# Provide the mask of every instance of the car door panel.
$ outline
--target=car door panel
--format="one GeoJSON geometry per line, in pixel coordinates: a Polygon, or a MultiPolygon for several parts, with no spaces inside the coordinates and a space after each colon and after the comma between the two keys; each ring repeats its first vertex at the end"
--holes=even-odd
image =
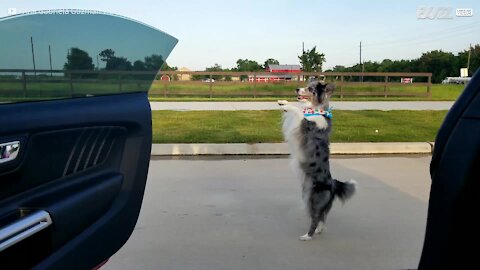
{"type": "MultiPolygon", "coordinates": [[[[2,126],[8,126],[13,134],[28,134],[20,137],[9,135],[0,137],[0,141],[21,140],[21,153],[15,161],[16,167],[9,166],[1,169],[0,196],[2,203],[0,212],[4,216],[11,215],[11,208],[15,211],[35,209],[42,209],[50,213],[53,222],[49,241],[53,252],[76,237],[82,238],[81,234],[87,227],[91,227],[103,217],[107,215],[106,221],[97,228],[110,227],[109,232],[105,232],[103,237],[117,235],[115,226],[118,222],[129,224],[125,229],[133,230],[135,222],[127,215],[117,216],[117,222],[106,222],[128,206],[133,211],[139,211],[140,203],[128,205],[129,197],[142,197],[150,155],[151,141],[151,116],[146,93],[74,99],[34,103],[0,105],[0,115],[10,115],[13,106],[18,117],[13,118],[2,118],[2,126]],[[133,190],[131,194],[120,194],[122,189],[128,190],[134,186],[137,190],[133,190]],[[32,122],[27,115],[37,114],[37,121],[32,122]],[[143,183],[139,183],[138,179],[143,179],[143,183]]],[[[2,257],[10,257],[8,252],[2,253],[2,257]]],[[[71,252],[83,252],[76,247],[71,252]]]]}
{"type": "Polygon", "coordinates": [[[468,269],[476,264],[476,251],[474,247],[478,238],[478,227],[480,223],[475,216],[478,211],[477,193],[479,189],[480,169],[480,74],[478,70],[446,117],[437,135],[430,169],[432,178],[426,233],[422,255],[418,269],[468,269]]]}
{"type": "Polygon", "coordinates": [[[0,35],[10,37],[0,41],[0,269],[92,269],[113,255],[127,240],[133,231],[140,211],[148,171],[152,139],[151,114],[147,92],[159,69],[177,42],[172,36],[142,23],[112,14],[80,12],[72,10],[70,16],[63,13],[25,14],[0,19],[0,35]]]}

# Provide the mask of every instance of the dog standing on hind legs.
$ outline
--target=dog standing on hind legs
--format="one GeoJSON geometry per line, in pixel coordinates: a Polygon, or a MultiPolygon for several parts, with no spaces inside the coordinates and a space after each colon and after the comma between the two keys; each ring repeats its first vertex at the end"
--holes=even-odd
{"type": "Polygon", "coordinates": [[[296,90],[298,100],[303,101],[305,107],[303,111],[299,108],[289,104],[281,99],[278,103],[284,112],[282,131],[289,146],[292,165],[302,184],[302,197],[305,203],[311,222],[308,232],[299,239],[304,241],[311,240],[314,235],[322,232],[325,228],[326,219],[335,198],[339,199],[343,202],[350,198],[354,193],[356,188],[356,182],[352,180],[345,182],[338,181],[331,176],[329,161],[330,156],[329,139],[331,128],[331,111],[329,107],[329,101],[335,88],[334,84],[327,84],[317,81],[313,81],[305,88],[300,88],[296,90]]]}

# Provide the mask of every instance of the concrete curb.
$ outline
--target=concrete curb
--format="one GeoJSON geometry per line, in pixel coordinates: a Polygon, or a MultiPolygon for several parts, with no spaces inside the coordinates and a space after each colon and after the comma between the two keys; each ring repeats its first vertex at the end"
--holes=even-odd
{"type": "MultiPolygon", "coordinates": [[[[289,151],[286,143],[268,143],[246,144],[242,143],[222,144],[198,144],[152,144],[151,156],[176,156],[215,155],[288,155],[289,151]]],[[[425,142],[407,142],[405,143],[389,142],[383,143],[331,143],[331,154],[353,155],[382,154],[431,154],[433,150],[433,143],[425,142]]]]}

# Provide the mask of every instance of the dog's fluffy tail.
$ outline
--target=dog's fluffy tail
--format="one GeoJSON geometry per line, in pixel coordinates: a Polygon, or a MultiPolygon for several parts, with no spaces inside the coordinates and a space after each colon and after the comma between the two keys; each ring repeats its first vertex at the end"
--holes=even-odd
{"type": "Polygon", "coordinates": [[[342,182],[335,179],[335,189],[334,191],[336,196],[343,202],[344,202],[353,196],[357,188],[357,182],[354,180],[350,180],[346,182],[342,182]]]}

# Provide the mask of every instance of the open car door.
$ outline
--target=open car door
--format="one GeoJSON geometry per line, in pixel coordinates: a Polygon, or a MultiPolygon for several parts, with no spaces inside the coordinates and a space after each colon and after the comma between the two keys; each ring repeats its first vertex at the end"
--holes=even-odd
{"type": "Polygon", "coordinates": [[[430,170],[432,180],[425,240],[420,263],[418,270],[437,269],[471,269],[478,268],[477,246],[480,233],[479,229],[480,223],[478,218],[479,208],[480,158],[480,70],[478,70],[447,115],[437,135],[430,170]]]}
{"type": "Polygon", "coordinates": [[[119,16],[92,11],[74,10],[54,10],[0,18],[0,269],[93,269],[114,254],[127,240],[134,229],[141,206],[148,171],[152,136],[150,108],[147,93],[159,69],[177,42],[175,38],[150,26],[119,16]]]}

